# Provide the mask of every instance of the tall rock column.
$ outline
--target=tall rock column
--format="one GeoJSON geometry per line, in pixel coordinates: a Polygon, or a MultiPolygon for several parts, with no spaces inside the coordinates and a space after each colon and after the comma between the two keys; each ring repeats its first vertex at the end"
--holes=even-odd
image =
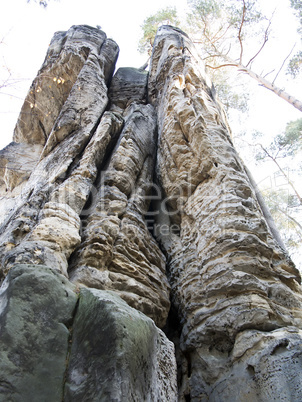
{"type": "Polygon", "coordinates": [[[69,31],[57,33],[52,40],[44,63],[32,85],[23,105],[15,130],[13,143],[1,152],[2,160],[10,161],[14,152],[21,153],[28,150],[27,159],[33,160],[28,167],[25,160],[25,174],[20,175],[18,166],[7,165],[10,175],[4,174],[4,180],[7,190],[0,206],[2,210],[0,240],[1,266],[0,271],[3,276],[16,262],[42,264],[58,269],[67,276],[68,259],[80,241],[80,214],[87,200],[106,150],[116,138],[122,123],[115,115],[103,116],[110,126],[107,130],[107,138],[101,141],[94,138],[102,136],[103,130],[100,120],[108,104],[107,85],[112,76],[119,49],[115,42],[106,38],[105,32],[85,26],[73,26],[69,31]],[[33,145],[32,157],[30,158],[31,150],[29,145],[33,145]],[[92,154],[90,150],[89,143],[93,144],[92,154]],[[78,168],[81,157],[83,162],[78,168]]]}
{"type": "Polygon", "coordinates": [[[147,218],[152,192],[157,143],[156,116],[153,106],[147,103],[147,72],[134,69],[121,69],[112,78],[119,47],[100,30],[86,26],[74,26],[69,31],[56,33],[47,52],[45,61],[26,98],[15,131],[14,142],[0,152],[4,175],[0,181],[0,280],[3,284],[0,293],[0,378],[0,401],[15,400],[46,401],[119,400],[123,401],[162,400],[175,402],[177,398],[176,365],[173,344],[159,328],[165,326],[170,306],[170,288],[166,275],[166,259],[148,228],[147,218]],[[44,395],[43,388],[50,388],[44,395]]]}
{"type": "Polygon", "coordinates": [[[177,307],[182,328],[181,335],[181,348],[187,359],[181,393],[181,397],[195,401],[211,400],[215,401],[272,400],[300,400],[302,390],[300,382],[302,350],[301,346],[302,304],[299,273],[272,235],[257,200],[255,192],[242,163],[233,146],[224,113],[216,99],[206,74],[187,35],[178,29],[168,26],[159,28],[154,44],[149,81],[149,99],[157,110],[159,135],[156,173],[163,195],[155,227],[158,240],[167,257],[173,304],[177,307]]]}

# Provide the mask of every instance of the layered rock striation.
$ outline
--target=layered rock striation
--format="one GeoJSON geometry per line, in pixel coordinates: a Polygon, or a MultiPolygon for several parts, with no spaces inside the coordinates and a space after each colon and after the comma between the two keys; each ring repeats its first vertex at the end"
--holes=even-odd
{"type": "MultiPolygon", "coordinates": [[[[271,368],[274,358],[266,357],[266,363],[262,363],[256,347],[254,356],[252,350],[259,341],[266,350],[263,354],[273,355],[280,345],[289,345],[301,335],[302,304],[299,273],[273,236],[264,217],[255,192],[244,167],[232,144],[229,130],[222,108],[216,99],[188,38],[181,31],[162,26],[157,34],[152,57],[149,84],[149,96],[157,111],[159,128],[158,159],[156,173],[165,197],[159,209],[157,238],[167,256],[173,304],[177,307],[182,326],[180,347],[190,360],[191,370],[189,381],[190,397],[197,401],[209,397],[215,400],[243,400],[247,397],[253,400],[272,400],[271,380],[267,374],[271,369],[277,377],[276,368],[271,368]],[[288,325],[297,328],[292,332],[283,332],[288,325]],[[160,227],[169,227],[165,234],[160,227]],[[236,354],[237,346],[242,352],[236,354]]],[[[280,382],[284,384],[283,376],[288,368],[288,361],[291,347],[284,348],[284,362],[280,356],[277,365],[280,372],[280,382]]],[[[301,395],[293,385],[288,385],[288,389],[282,392],[286,400],[292,395],[301,395]]],[[[301,357],[301,349],[294,351],[301,357]]]]}
{"type": "Polygon", "coordinates": [[[149,72],[133,68],[121,68],[113,75],[119,47],[100,30],[86,26],[74,26],[69,31],[55,33],[43,64],[27,95],[16,126],[13,143],[0,152],[1,167],[0,190],[0,270],[3,283],[0,298],[0,373],[0,400],[83,400],[186,401],[301,400],[302,314],[302,298],[299,274],[280,243],[251,178],[233,146],[226,116],[191,42],[184,32],[170,26],[161,26],[155,39],[149,72]],[[48,393],[43,395],[44,384],[50,385],[48,393]]]}

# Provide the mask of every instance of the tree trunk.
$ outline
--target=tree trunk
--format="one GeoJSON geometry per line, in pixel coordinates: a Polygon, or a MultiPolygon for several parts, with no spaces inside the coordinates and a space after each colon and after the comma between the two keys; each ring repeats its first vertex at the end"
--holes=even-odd
{"type": "Polygon", "coordinates": [[[238,71],[245,73],[258,82],[262,86],[268,89],[300,111],[302,111],[302,102],[296,98],[286,92],[285,90],[278,87],[274,84],[267,80],[263,77],[242,64],[234,60],[227,56],[222,54],[216,49],[217,54],[227,62],[224,64],[214,67],[208,66],[211,68],[216,69],[224,67],[234,67],[238,69],[238,71]]]}
{"type": "Polygon", "coordinates": [[[296,98],[289,94],[284,90],[278,87],[274,84],[270,82],[260,75],[257,74],[248,68],[240,64],[237,64],[237,66],[238,70],[244,72],[257,81],[264,87],[270,90],[282,99],[284,100],[293,106],[297,109],[302,112],[302,102],[296,98]]]}
{"type": "Polygon", "coordinates": [[[283,89],[280,88],[260,75],[256,73],[249,68],[240,63],[239,63],[232,59],[227,56],[219,55],[226,60],[230,66],[236,67],[240,71],[247,74],[252,78],[258,82],[263,87],[268,89],[293,106],[302,112],[302,103],[300,100],[289,94],[283,89]]]}

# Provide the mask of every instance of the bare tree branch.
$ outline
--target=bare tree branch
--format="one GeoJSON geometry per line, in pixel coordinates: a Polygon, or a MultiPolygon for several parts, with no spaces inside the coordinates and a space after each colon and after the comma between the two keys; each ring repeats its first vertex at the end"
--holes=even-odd
{"type": "Polygon", "coordinates": [[[271,19],[270,19],[267,27],[264,34],[264,39],[262,44],[258,51],[256,53],[249,61],[246,65],[247,68],[260,53],[263,49],[269,38],[268,36],[268,32],[271,24],[271,19]]]}
{"type": "Polygon", "coordinates": [[[226,35],[227,31],[231,28],[231,24],[229,24],[225,30],[222,35],[221,35],[217,38],[215,38],[215,37],[222,29],[222,28],[217,32],[215,36],[214,36],[215,41],[213,42],[217,42],[218,41],[226,35]]]}
{"type": "MultiPolygon", "coordinates": [[[[277,209],[281,212],[288,218],[293,222],[294,222],[295,225],[298,226],[299,229],[302,230],[302,226],[295,218],[290,215],[285,211],[278,206],[277,209]]],[[[299,236],[300,240],[302,240],[302,237],[300,232],[296,229],[296,231],[299,236]]]]}
{"type": "Polygon", "coordinates": [[[274,69],[264,75],[263,77],[265,78],[266,77],[270,74],[274,72],[276,70],[274,69]]]}
{"type": "Polygon", "coordinates": [[[206,65],[208,67],[215,70],[215,69],[219,69],[224,67],[228,67],[232,66],[235,67],[239,66],[235,63],[236,64],[223,64],[218,66],[214,66],[206,65]]]}
{"type": "Polygon", "coordinates": [[[275,157],[270,154],[267,150],[262,144],[258,144],[266,155],[269,158],[275,163],[281,173],[287,181],[288,183],[292,188],[298,199],[300,203],[301,206],[302,204],[302,198],[295,187],[293,183],[289,178],[289,177],[284,170],[280,165],[275,157]]]}
{"type": "Polygon", "coordinates": [[[295,43],[288,55],[283,61],[283,62],[274,79],[273,82],[272,80],[273,85],[276,80],[282,69],[283,68],[286,61],[290,56],[294,49],[296,45],[296,43],[295,43]]]}
{"type": "Polygon", "coordinates": [[[245,0],[242,0],[243,3],[242,16],[241,22],[238,33],[238,38],[240,45],[240,55],[239,60],[240,64],[242,64],[243,50],[242,35],[241,37],[242,31],[242,29],[244,24],[246,12],[246,7],[245,0]]]}

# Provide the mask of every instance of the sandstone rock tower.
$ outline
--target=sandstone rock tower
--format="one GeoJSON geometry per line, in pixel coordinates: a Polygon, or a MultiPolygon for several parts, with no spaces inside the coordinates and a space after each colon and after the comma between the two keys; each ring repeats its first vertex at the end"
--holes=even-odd
{"type": "Polygon", "coordinates": [[[0,401],[251,401],[302,401],[302,302],[299,273],[283,249],[270,223],[266,218],[248,173],[233,146],[224,112],[186,34],[170,26],[162,26],[156,35],[149,73],[133,68],[121,68],[114,74],[119,47],[100,30],[86,26],[74,26],[66,32],[59,32],[54,35],[43,64],[27,95],[16,126],[13,142],[0,152],[1,171],[0,182],[0,270],[2,285],[0,292],[0,401]]]}

